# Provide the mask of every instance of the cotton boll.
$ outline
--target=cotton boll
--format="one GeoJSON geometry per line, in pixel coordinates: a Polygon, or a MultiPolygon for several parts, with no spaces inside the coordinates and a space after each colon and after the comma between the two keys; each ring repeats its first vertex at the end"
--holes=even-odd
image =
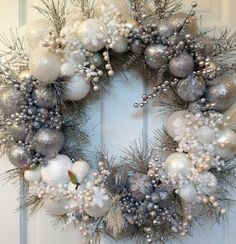
{"type": "Polygon", "coordinates": [[[56,216],[61,216],[67,213],[66,206],[68,203],[68,201],[64,199],[65,200],[61,200],[51,199],[49,196],[44,199],[44,204],[43,206],[51,215],[56,216]]]}
{"type": "Polygon", "coordinates": [[[80,74],[76,74],[64,84],[64,96],[65,100],[76,101],[77,101],[81,100],[87,96],[90,90],[90,82],[87,82],[80,74]]]}
{"type": "Polygon", "coordinates": [[[72,167],[72,171],[75,175],[76,174],[78,182],[80,183],[84,182],[83,181],[88,175],[91,169],[90,168],[89,164],[85,161],[76,161],[73,165],[72,167]]]}
{"type": "Polygon", "coordinates": [[[50,160],[49,160],[47,165],[42,167],[41,169],[41,173],[43,181],[48,184],[50,185],[54,185],[56,186],[60,184],[63,185],[68,183],[69,181],[68,170],[69,172],[72,168],[73,163],[69,157],[65,155],[58,155],[58,156],[50,160]]]}
{"type": "Polygon", "coordinates": [[[39,182],[41,179],[41,167],[39,166],[35,169],[25,170],[24,174],[24,178],[29,182],[39,182]]]}

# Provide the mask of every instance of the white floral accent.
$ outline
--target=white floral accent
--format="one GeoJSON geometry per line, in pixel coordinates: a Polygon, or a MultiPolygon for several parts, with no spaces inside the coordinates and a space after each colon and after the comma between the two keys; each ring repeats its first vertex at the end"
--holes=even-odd
{"type": "Polygon", "coordinates": [[[93,199],[91,203],[92,206],[97,206],[101,208],[103,208],[105,204],[105,201],[109,200],[109,196],[107,194],[105,189],[103,188],[97,187],[95,186],[91,189],[93,190],[92,199],[93,199]]]}

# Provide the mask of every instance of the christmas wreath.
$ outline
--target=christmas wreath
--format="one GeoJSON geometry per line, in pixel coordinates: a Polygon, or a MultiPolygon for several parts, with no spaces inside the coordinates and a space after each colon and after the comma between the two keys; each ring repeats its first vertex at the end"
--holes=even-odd
{"type": "Polygon", "coordinates": [[[64,221],[64,227],[72,223],[77,224],[85,243],[96,243],[101,233],[105,233],[116,239],[122,239],[132,236],[139,236],[141,243],[167,240],[190,233],[192,225],[204,216],[218,222],[224,218],[226,210],[220,206],[225,201],[231,201],[231,192],[234,188],[236,161],[236,109],[235,102],[236,92],[234,54],[236,47],[236,34],[221,28],[216,35],[212,34],[213,30],[201,28],[194,11],[198,4],[194,1],[188,14],[181,12],[182,0],[98,0],[94,1],[82,0],[42,0],[43,7],[33,6],[46,18],[35,20],[27,25],[23,39],[11,29],[9,38],[4,35],[0,35],[0,40],[8,49],[1,51],[0,74],[0,120],[1,154],[7,153],[9,160],[16,168],[10,170],[4,175],[5,179],[14,179],[22,174],[29,183],[28,197],[21,207],[29,207],[34,212],[43,206],[52,215],[64,221]],[[131,67],[140,71],[145,81],[153,84],[153,89],[150,93],[142,95],[142,101],[133,105],[138,110],[151,101],[156,101],[161,113],[168,113],[163,129],[155,132],[152,141],[152,147],[148,149],[136,141],[117,162],[102,149],[96,153],[97,162],[90,162],[86,147],[89,136],[84,127],[89,117],[86,111],[86,105],[91,99],[100,99],[95,95],[107,88],[113,74],[131,67]]]}

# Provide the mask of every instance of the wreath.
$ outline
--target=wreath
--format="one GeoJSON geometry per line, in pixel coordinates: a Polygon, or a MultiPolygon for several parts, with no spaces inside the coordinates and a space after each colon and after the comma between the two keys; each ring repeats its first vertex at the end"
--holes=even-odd
{"type": "Polygon", "coordinates": [[[220,29],[217,35],[213,35],[212,30],[199,27],[195,10],[198,4],[194,1],[188,14],[181,12],[182,0],[99,0],[92,2],[84,0],[71,0],[67,7],[68,1],[41,0],[43,7],[33,6],[46,18],[35,20],[26,26],[25,34],[22,39],[15,31],[10,30],[10,39],[1,34],[0,40],[8,48],[1,52],[0,74],[1,146],[1,154],[7,153],[9,160],[16,168],[7,172],[4,179],[11,180],[23,174],[30,187],[27,199],[20,208],[30,207],[33,213],[43,206],[50,214],[64,221],[63,228],[72,223],[78,225],[84,243],[96,243],[101,233],[106,233],[116,239],[122,239],[132,236],[139,236],[141,243],[168,240],[189,234],[193,224],[200,222],[201,217],[211,218],[214,223],[223,219],[227,210],[221,207],[222,202],[230,201],[235,179],[236,130],[235,105],[236,90],[234,73],[235,65],[236,35],[225,29],[220,29]],[[114,74],[134,66],[140,72],[146,82],[153,84],[153,90],[142,96],[142,101],[134,104],[134,108],[140,109],[153,100],[157,101],[161,113],[169,113],[164,124],[163,130],[157,130],[154,134],[151,148],[147,149],[138,142],[132,144],[118,162],[103,150],[96,152],[97,163],[91,161],[86,146],[89,136],[84,127],[90,117],[86,111],[86,105],[93,99],[99,99],[99,92],[107,88],[114,74]]]}

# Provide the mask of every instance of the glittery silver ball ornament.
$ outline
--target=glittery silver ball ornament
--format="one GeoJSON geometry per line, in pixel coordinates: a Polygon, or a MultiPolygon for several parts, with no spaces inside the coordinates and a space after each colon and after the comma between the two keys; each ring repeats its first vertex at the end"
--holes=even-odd
{"type": "Polygon", "coordinates": [[[19,168],[23,168],[29,166],[30,164],[31,157],[30,156],[25,150],[23,147],[15,143],[14,143],[10,145],[9,146],[7,152],[8,157],[11,163],[15,166],[19,168]]]}
{"type": "Polygon", "coordinates": [[[177,31],[178,27],[184,24],[184,27],[182,29],[180,34],[184,34],[183,35],[187,34],[191,34],[192,36],[196,36],[198,32],[199,27],[198,29],[197,19],[194,17],[190,17],[189,19],[189,23],[185,23],[186,19],[188,16],[188,14],[179,12],[172,15],[168,18],[168,21],[174,26],[177,31]]]}
{"type": "Polygon", "coordinates": [[[50,87],[44,86],[39,86],[34,89],[32,96],[35,103],[38,107],[49,109],[53,107],[54,101],[54,95],[50,87]]]}
{"type": "Polygon", "coordinates": [[[146,175],[138,173],[136,173],[129,177],[129,190],[132,196],[136,201],[140,201],[144,200],[146,195],[149,194],[152,190],[152,186],[150,178],[146,175]]]}
{"type": "Polygon", "coordinates": [[[210,38],[205,36],[203,37],[201,37],[197,38],[197,42],[198,42],[201,48],[201,54],[207,57],[212,57],[212,56],[214,52],[214,47],[212,42],[210,38]]]}
{"type": "Polygon", "coordinates": [[[157,27],[160,21],[160,18],[157,16],[148,16],[144,18],[141,21],[141,23],[142,27],[147,28],[153,28],[157,27]]]}
{"type": "Polygon", "coordinates": [[[174,32],[174,27],[170,22],[166,21],[161,21],[158,26],[158,32],[160,37],[164,37],[167,38],[171,36],[172,36],[172,35],[174,32]]]}
{"type": "Polygon", "coordinates": [[[44,156],[50,156],[54,157],[60,152],[63,147],[64,143],[64,136],[62,132],[54,129],[44,128],[42,128],[38,130],[34,136],[33,141],[34,145],[34,149],[39,153],[44,156]]]}
{"type": "Polygon", "coordinates": [[[150,44],[145,50],[144,54],[145,60],[148,66],[153,69],[158,69],[160,68],[167,63],[168,59],[168,58],[165,54],[165,52],[167,48],[166,46],[159,44],[150,44]]]}
{"type": "Polygon", "coordinates": [[[15,88],[13,84],[9,85],[7,85],[3,87],[1,87],[0,92],[0,110],[6,115],[10,115],[20,111],[25,104],[24,96],[23,95],[21,91],[15,88]]]}
{"type": "Polygon", "coordinates": [[[206,90],[206,99],[208,103],[214,103],[214,109],[219,111],[223,111],[229,109],[234,103],[236,99],[236,87],[233,82],[230,76],[224,76],[222,77],[217,79],[217,83],[213,86],[209,86],[206,90]]]}
{"type": "Polygon", "coordinates": [[[192,57],[185,51],[178,55],[178,56],[171,59],[169,63],[169,69],[172,75],[179,78],[184,78],[188,76],[189,74],[193,72],[194,68],[194,61],[192,57]]]}
{"type": "Polygon", "coordinates": [[[21,124],[13,123],[13,124],[9,126],[8,131],[11,136],[17,141],[24,141],[28,134],[27,126],[25,124],[21,124]]]}
{"type": "Polygon", "coordinates": [[[206,89],[206,85],[204,80],[202,77],[198,76],[189,75],[188,77],[179,81],[176,88],[176,91],[180,98],[181,98],[186,101],[191,102],[198,100],[204,93],[206,89]]]}

